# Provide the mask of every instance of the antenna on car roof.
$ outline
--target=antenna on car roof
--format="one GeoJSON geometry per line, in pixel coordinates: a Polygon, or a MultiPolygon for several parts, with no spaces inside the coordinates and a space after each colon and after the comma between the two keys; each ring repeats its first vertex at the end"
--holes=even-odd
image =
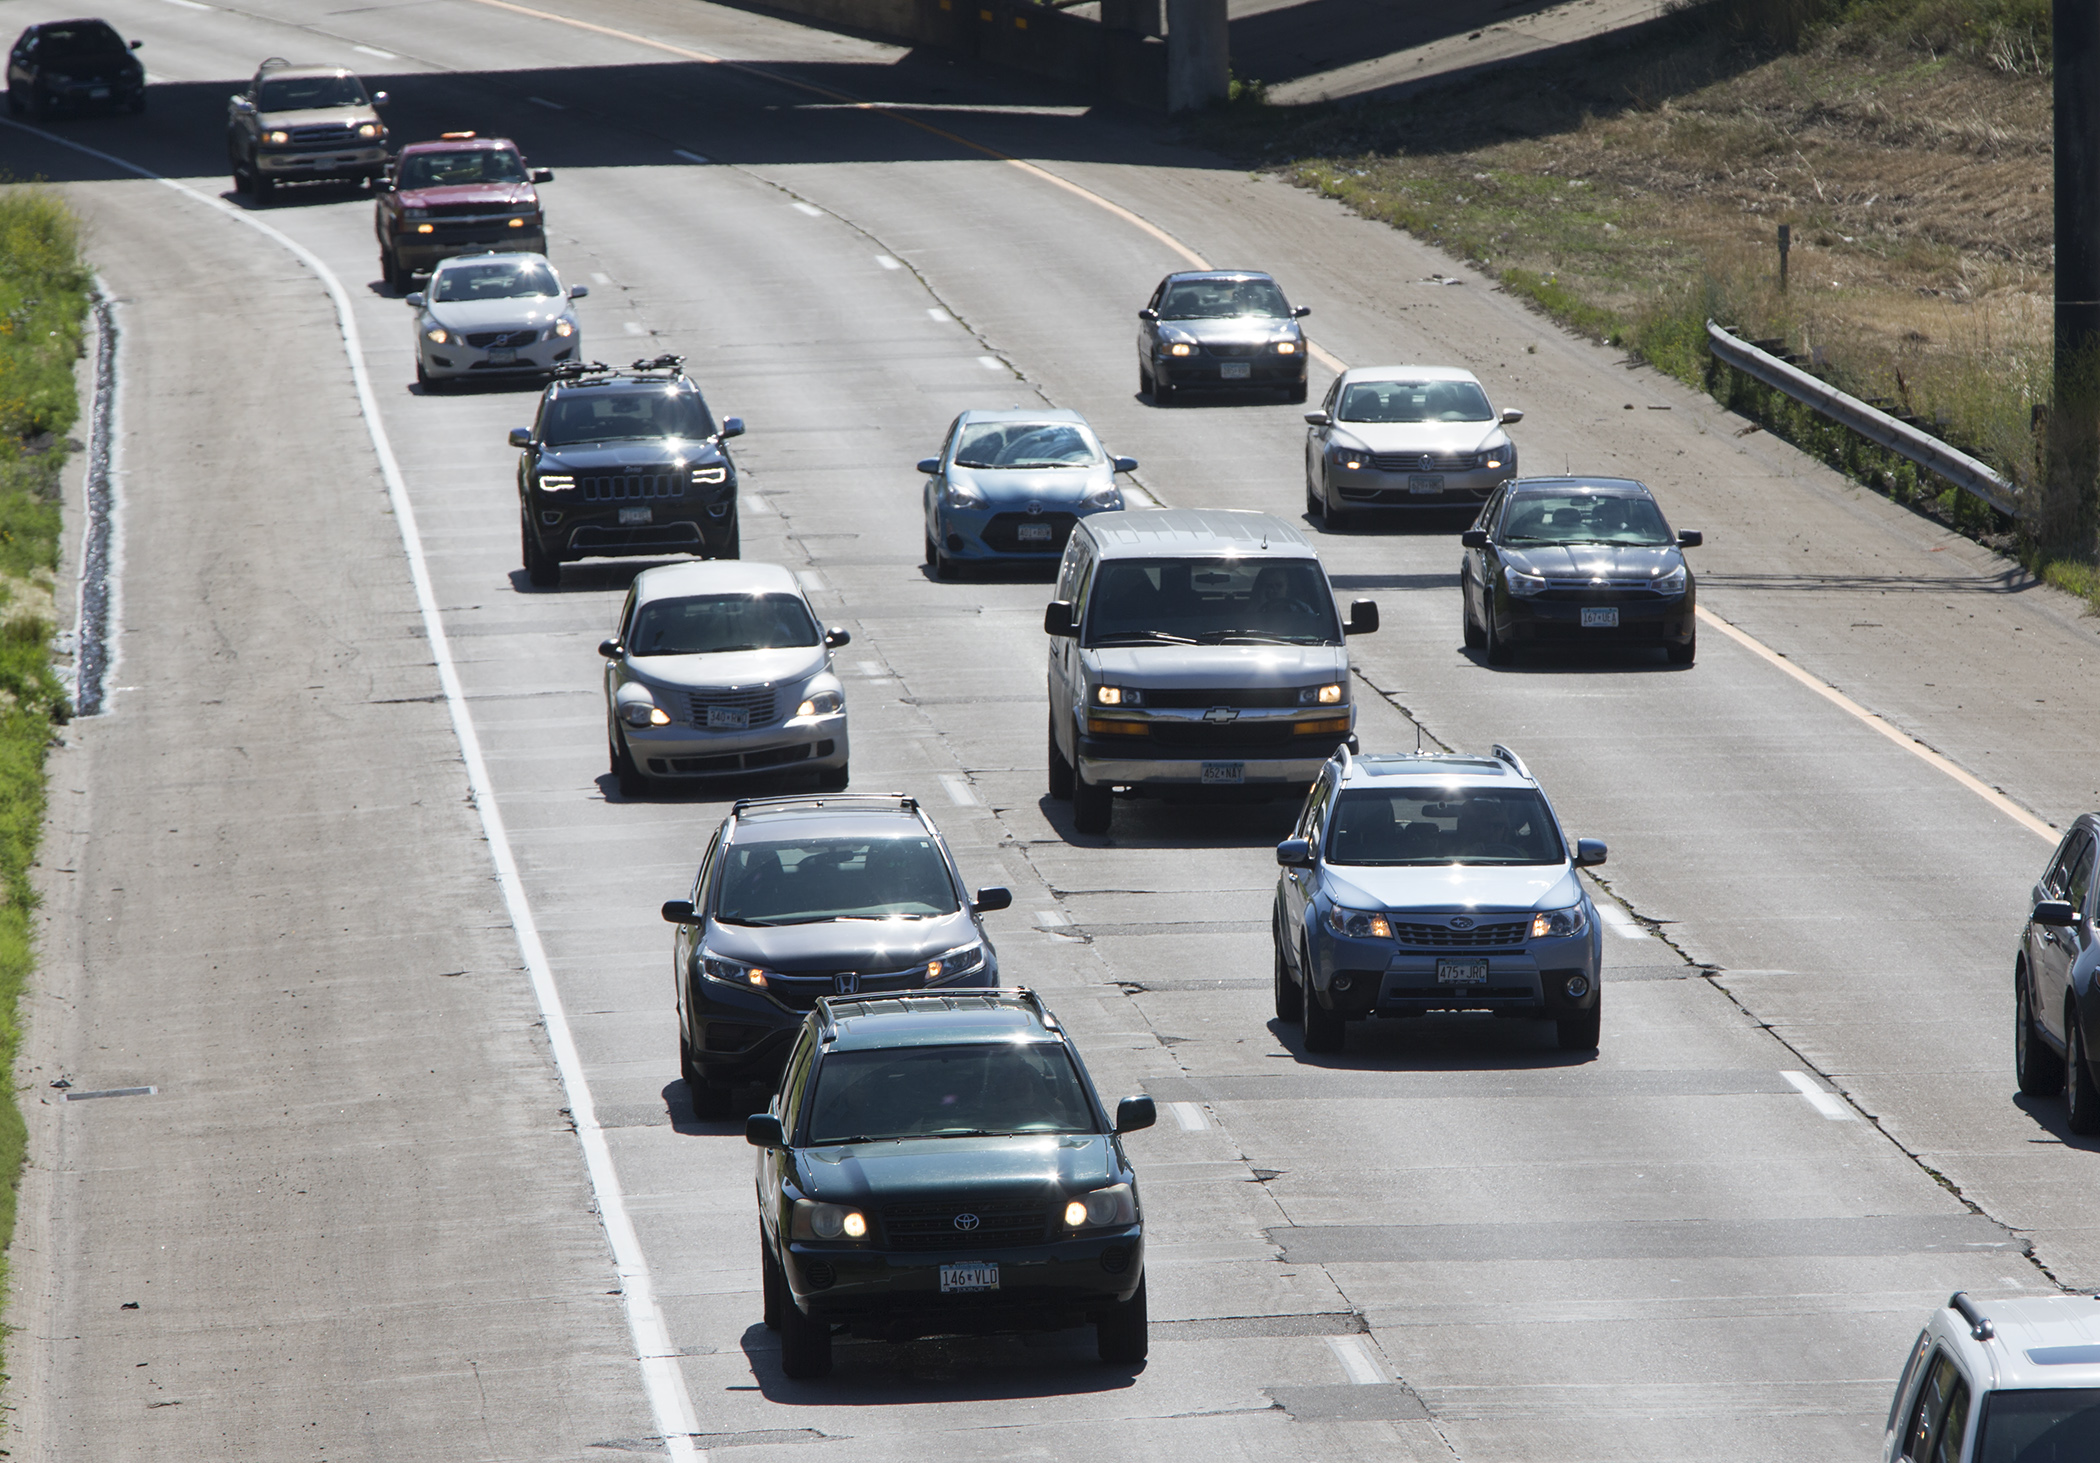
{"type": "Polygon", "coordinates": [[[1423,754],[1423,731],[1420,723],[1416,720],[1415,724],[1416,736],[1416,744],[1415,753],[1418,757],[1423,754]]]}

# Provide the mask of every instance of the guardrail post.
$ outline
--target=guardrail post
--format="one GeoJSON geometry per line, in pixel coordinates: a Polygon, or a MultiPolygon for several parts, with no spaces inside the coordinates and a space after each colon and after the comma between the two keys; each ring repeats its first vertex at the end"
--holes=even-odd
{"type": "Polygon", "coordinates": [[[1791,230],[1789,224],[1779,224],[1777,231],[1777,239],[1779,266],[1779,287],[1782,294],[1788,291],[1789,255],[1791,240],[1791,230]]]}

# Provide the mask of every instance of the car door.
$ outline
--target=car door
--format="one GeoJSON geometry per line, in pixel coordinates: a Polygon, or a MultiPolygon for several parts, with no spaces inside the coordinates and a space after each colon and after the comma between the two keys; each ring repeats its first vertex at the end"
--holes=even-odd
{"type": "MultiPolygon", "coordinates": [[[[2031,950],[2036,1020],[2060,1042],[2068,1039],[2063,1017],[2072,967],[2090,939],[2090,923],[2082,917],[2076,925],[2064,928],[2037,926],[2031,950]]],[[[2044,897],[2069,902],[2083,914],[2089,907],[2097,848],[2090,829],[2077,828],[2043,882],[2044,897]]]]}
{"type": "MultiPolygon", "coordinates": [[[[690,1034],[687,997],[693,974],[693,958],[702,941],[703,924],[679,924],[674,927],[673,967],[676,1007],[682,1033],[690,1034]]],[[[701,860],[690,895],[696,913],[704,920],[706,913],[704,895],[720,843],[720,828],[716,829],[701,860]]]]}
{"type": "Polygon", "coordinates": [[[1326,424],[1308,423],[1305,450],[1306,480],[1316,493],[1324,494],[1326,486],[1324,467],[1326,449],[1332,429],[1333,415],[1337,408],[1344,379],[1339,376],[1330,384],[1318,410],[1328,418],[1326,424]]]}
{"type": "Polygon", "coordinates": [[[1330,772],[1317,779],[1309,793],[1293,836],[1307,840],[1313,847],[1312,868],[1284,868],[1280,882],[1285,932],[1290,938],[1288,959],[1295,965],[1298,957],[1298,934],[1306,928],[1307,910],[1317,890],[1321,847],[1326,817],[1333,792],[1334,778],[1330,772]]]}
{"type": "Polygon", "coordinates": [[[923,479],[924,493],[923,509],[926,537],[937,542],[941,531],[938,514],[938,503],[946,481],[946,476],[963,418],[959,415],[950,425],[937,455],[940,466],[938,472],[923,479]]]}
{"type": "MultiPolygon", "coordinates": [[[[1077,747],[1070,714],[1078,694],[1077,634],[1070,636],[1051,636],[1048,652],[1048,687],[1051,733],[1068,759],[1076,766],[1077,747]]],[[[1070,537],[1057,584],[1056,597],[1071,605],[1074,631],[1080,627],[1094,565],[1091,540],[1083,529],[1076,529],[1070,537]]]]}
{"type": "MultiPolygon", "coordinates": [[[[1137,346],[1143,372],[1149,373],[1157,351],[1158,333],[1158,320],[1141,316],[1137,339],[1137,346]]],[[[1152,293],[1144,309],[1156,313],[1166,288],[1166,281],[1162,280],[1152,293]]]]}
{"type": "MultiPolygon", "coordinates": [[[[1492,603],[1492,595],[1488,592],[1490,548],[1465,550],[1462,560],[1462,592],[1468,607],[1477,607],[1479,623],[1485,626],[1492,603]]],[[[1498,487],[1490,494],[1473,526],[1488,531],[1492,545],[1494,528],[1507,495],[1507,489],[1498,487]]]]}

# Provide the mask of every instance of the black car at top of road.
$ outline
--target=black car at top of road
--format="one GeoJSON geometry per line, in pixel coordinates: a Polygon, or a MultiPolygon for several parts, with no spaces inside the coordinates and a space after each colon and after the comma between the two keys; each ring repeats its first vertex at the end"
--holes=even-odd
{"type": "Polygon", "coordinates": [[[739,800],[705,849],[688,899],[664,904],[663,917],[674,924],[673,966],[682,1069],[696,1114],[727,1116],[737,1087],[774,1080],[792,1035],[821,996],[945,987],[978,988],[997,984],[997,954],[980,917],[1012,904],[1009,890],[990,886],[969,894],[951,851],[915,799],[901,796],[823,795],[739,800]]]}
{"type": "Polygon", "coordinates": [[[1018,990],[825,999],[805,1018],[770,1108],[748,1119],[746,1137],[757,1148],[765,1323],[780,1332],[782,1368],[791,1379],[821,1376],[830,1370],[833,1329],[896,1341],[927,1335],[1053,1330],[1092,1323],[1102,1361],[1133,1364],[1146,1358],[1148,1336],[1142,1216],[1136,1178],[1120,1137],[1156,1121],[1151,1097],[1125,1097],[1110,1118],[1065,1030],[1032,991],[1018,990]]]}
{"type": "Polygon", "coordinates": [[[1506,664],[1518,646],[1544,643],[1661,645],[1673,664],[1690,665],[1696,654],[1696,583],[1680,550],[1701,544],[1698,531],[1673,532],[1648,487],[1629,478],[1571,477],[1518,478],[1494,492],[1462,539],[1462,617],[1465,643],[1491,664],[1506,664]]]}
{"type": "Polygon", "coordinates": [[[2021,1090],[2032,1096],[2067,1095],[2067,1125],[2078,1134],[2100,1133],[2100,1071],[2096,1071],[2095,1054],[2100,1047],[2100,990],[2095,984],[2100,968],[2100,909],[2096,909],[2096,860],[2100,860],[2100,814],[2086,813],[2074,821],[2033,890],[2030,913],[2021,935],[2015,962],[2015,1068],[2021,1090]]]}
{"type": "Polygon", "coordinates": [[[25,112],[39,121],[60,110],[91,108],[142,112],[145,107],[145,76],[143,67],[132,53],[143,44],[138,40],[127,42],[107,22],[97,19],[76,19],[36,24],[23,31],[9,54],[7,84],[9,113],[19,116],[25,112]]]}
{"type": "Polygon", "coordinates": [[[1291,402],[1304,403],[1307,393],[1306,343],[1298,320],[1310,313],[1309,307],[1291,307],[1271,275],[1246,271],[1193,271],[1170,274],[1162,280],[1139,313],[1141,323],[1137,339],[1141,392],[1150,392],[1156,405],[1169,405],[1183,389],[1282,389],[1291,402]]]}
{"type": "Polygon", "coordinates": [[[681,371],[682,357],[665,355],[618,370],[601,365],[562,366],[541,395],[534,427],[512,429],[509,442],[521,450],[517,473],[523,565],[532,585],[558,586],[562,563],[592,556],[659,556],[682,553],[709,558],[739,558],[740,534],[735,466],[724,444],[745,431],[741,418],[729,417],[717,425],[698,386],[681,371]]]}

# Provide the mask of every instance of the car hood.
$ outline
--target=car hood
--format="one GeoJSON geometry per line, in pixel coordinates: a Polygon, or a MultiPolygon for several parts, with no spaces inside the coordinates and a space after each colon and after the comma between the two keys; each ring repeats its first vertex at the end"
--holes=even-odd
{"type": "Polygon", "coordinates": [[[1450,865],[1394,867],[1328,865],[1323,870],[1329,896],[1344,907],[1431,912],[1518,911],[1569,907],[1579,901],[1582,891],[1570,866],[1456,866],[1450,865]]]}
{"type": "Polygon", "coordinates": [[[952,914],[915,920],[843,921],[777,926],[744,926],[709,920],[704,943],[709,954],[788,973],[853,971],[876,975],[910,968],[980,937],[967,905],[952,914]]]}
{"type": "Polygon", "coordinates": [[[1288,318],[1238,317],[1229,319],[1183,320],[1163,320],[1158,323],[1161,334],[1170,340],[1179,335],[1205,343],[1266,343],[1279,339],[1299,340],[1302,333],[1296,321],[1288,318]]]}
{"type": "Polygon", "coordinates": [[[1033,502],[1049,506],[1073,506],[1089,493],[1112,486],[1114,476],[1108,463],[1092,468],[1035,469],[969,469],[951,465],[947,475],[952,483],[972,485],[991,505],[1023,505],[1033,502]]]}
{"type": "Polygon", "coordinates": [[[569,311],[569,301],[563,296],[441,302],[427,305],[426,313],[439,324],[455,330],[474,330],[486,328],[544,326],[562,318],[569,311]]]}
{"type": "Polygon", "coordinates": [[[1343,421],[1333,424],[1330,437],[1344,437],[1356,441],[1373,453],[1422,452],[1444,454],[1470,453],[1507,440],[1498,422],[1473,422],[1381,423],[1343,421]]]}
{"type": "Polygon", "coordinates": [[[1680,550],[1674,545],[1650,546],[1593,544],[1543,546],[1499,545],[1504,563],[1523,571],[1553,579],[1593,579],[1646,581],[1673,572],[1684,563],[1680,550]]]}
{"type": "Polygon", "coordinates": [[[630,467],[655,467],[676,459],[690,466],[724,462],[727,458],[717,443],[704,439],[646,438],[642,439],[574,444],[542,447],[537,465],[540,470],[565,469],[580,471],[603,471],[630,467]]]}
{"type": "Polygon", "coordinates": [[[756,688],[764,685],[799,682],[822,671],[828,663],[829,650],[822,644],[711,654],[629,656],[625,664],[636,677],[651,684],[681,691],[709,688],[756,688]]]}
{"type": "Polygon", "coordinates": [[[1119,1172],[1106,1134],[1049,1134],[1024,1136],[917,1138],[796,1150],[794,1167],[799,1188],[810,1198],[837,1203],[891,1204],[916,1200],[927,1202],[1042,1198],[1046,1206],[1064,1195],[1102,1186],[1119,1172]]]}
{"type": "Polygon", "coordinates": [[[1340,646],[1250,645],[1160,645],[1104,647],[1088,651],[1103,676],[1128,687],[1167,689],[1232,685],[1287,686],[1328,683],[1348,678],[1348,655],[1340,646]]]}
{"type": "Polygon", "coordinates": [[[465,184],[400,191],[396,196],[404,208],[433,208],[464,204],[484,205],[493,211],[526,209],[534,206],[536,199],[535,187],[528,183],[482,183],[465,184]]]}

